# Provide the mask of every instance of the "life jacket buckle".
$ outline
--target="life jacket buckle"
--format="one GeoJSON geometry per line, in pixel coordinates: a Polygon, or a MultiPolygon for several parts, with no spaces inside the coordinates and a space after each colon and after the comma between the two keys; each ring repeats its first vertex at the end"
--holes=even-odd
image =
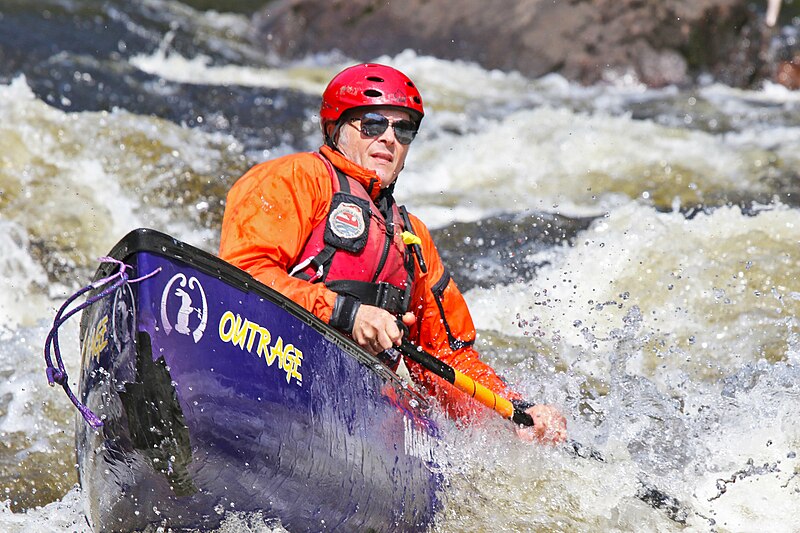
{"type": "Polygon", "coordinates": [[[399,311],[404,312],[405,308],[405,291],[401,291],[396,287],[386,282],[378,282],[375,301],[376,306],[394,313],[399,311]]]}
{"type": "Polygon", "coordinates": [[[324,273],[324,265],[319,265],[318,269],[316,271],[313,276],[309,279],[309,282],[313,283],[314,282],[322,277],[324,273]]]}

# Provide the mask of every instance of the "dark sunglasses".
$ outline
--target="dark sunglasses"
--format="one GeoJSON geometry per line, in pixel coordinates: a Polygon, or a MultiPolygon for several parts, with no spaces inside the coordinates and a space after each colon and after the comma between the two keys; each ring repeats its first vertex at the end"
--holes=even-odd
{"type": "Polygon", "coordinates": [[[360,120],[361,124],[359,130],[363,135],[372,138],[378,137],[384,133],[391,124],[395,137],[400,144],[407,145],[413,141],[417,133],[417,127],[415,123],[409,120],[399,120],[391,123],[388,118],[378,113],[371,112],[349,120],[352,122],[360,120]]]}

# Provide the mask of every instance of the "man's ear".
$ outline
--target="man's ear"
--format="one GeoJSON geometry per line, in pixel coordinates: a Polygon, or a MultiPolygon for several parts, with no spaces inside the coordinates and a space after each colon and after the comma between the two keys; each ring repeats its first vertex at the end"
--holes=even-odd
{"type": "Polygon", "coordinates": [[[335,148],[338,143],[339,125],[339,121],[335,122],[328,122],[325,127],[325,136],[326,142],[330,144],[332,148],[335,148]]]}

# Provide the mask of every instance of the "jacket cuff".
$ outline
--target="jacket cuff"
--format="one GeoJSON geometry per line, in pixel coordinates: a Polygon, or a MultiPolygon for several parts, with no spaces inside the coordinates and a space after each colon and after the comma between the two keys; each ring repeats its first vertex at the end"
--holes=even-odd
{"type": "Polygon", "coordinates": [[[524,400],[512,400],[512,404],[514,407],[514,412],[511,418],[514,423],[524,426],[534,426],[534,422],[531,416],[526,411],[531,407],[535,406],[537,404],[524,400]]]}
{"type": "Polygon", "coordinates": [[[355,320],[356,314],[361,304],[361,302],[351,296],[342,295],[338,295],[335,301],[333,310],[328,324],[348,334],[352,333],[355,320]]]}

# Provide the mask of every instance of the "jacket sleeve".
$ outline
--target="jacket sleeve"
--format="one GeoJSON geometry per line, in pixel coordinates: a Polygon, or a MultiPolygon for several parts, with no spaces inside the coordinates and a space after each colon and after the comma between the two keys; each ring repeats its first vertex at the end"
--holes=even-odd
{"type": "MultiPolygon", "coordinates": [[[[424,274],[417,263],[415,274],[416,280],[412,297],[412,310],[418,320],[410,333],[411,337],[418,345],[444,362],[504,397],[511,399],[521,399],[520,395],[509,389],[492,367],[482,361],[474,346],[476,335],[475,327],[465,300],[442,261],[426,226],[413,215],[409,215],[414,233],[422,240],[422,254],[428,270],[424,274]]],[[[451,416],[458,418],[471,418],[484,409],[475,401],[444,380],[424,370],[413,362],[406,361],[416,380],[438,398],[451,416]]]]}
{"type": "Polygon", "coordinates": [[[314,284],[289,276],[288,271],[295,264],[313,229],[326,216],[332,191],[331,181],[325,164],[311,153],[289,156],[255,166],[236,182],[228,193],[221,231],[220,258],[250,273],[253,277],[288,297],[326,322],[330,319],[336,295],[322,284],[314,284]]]}

